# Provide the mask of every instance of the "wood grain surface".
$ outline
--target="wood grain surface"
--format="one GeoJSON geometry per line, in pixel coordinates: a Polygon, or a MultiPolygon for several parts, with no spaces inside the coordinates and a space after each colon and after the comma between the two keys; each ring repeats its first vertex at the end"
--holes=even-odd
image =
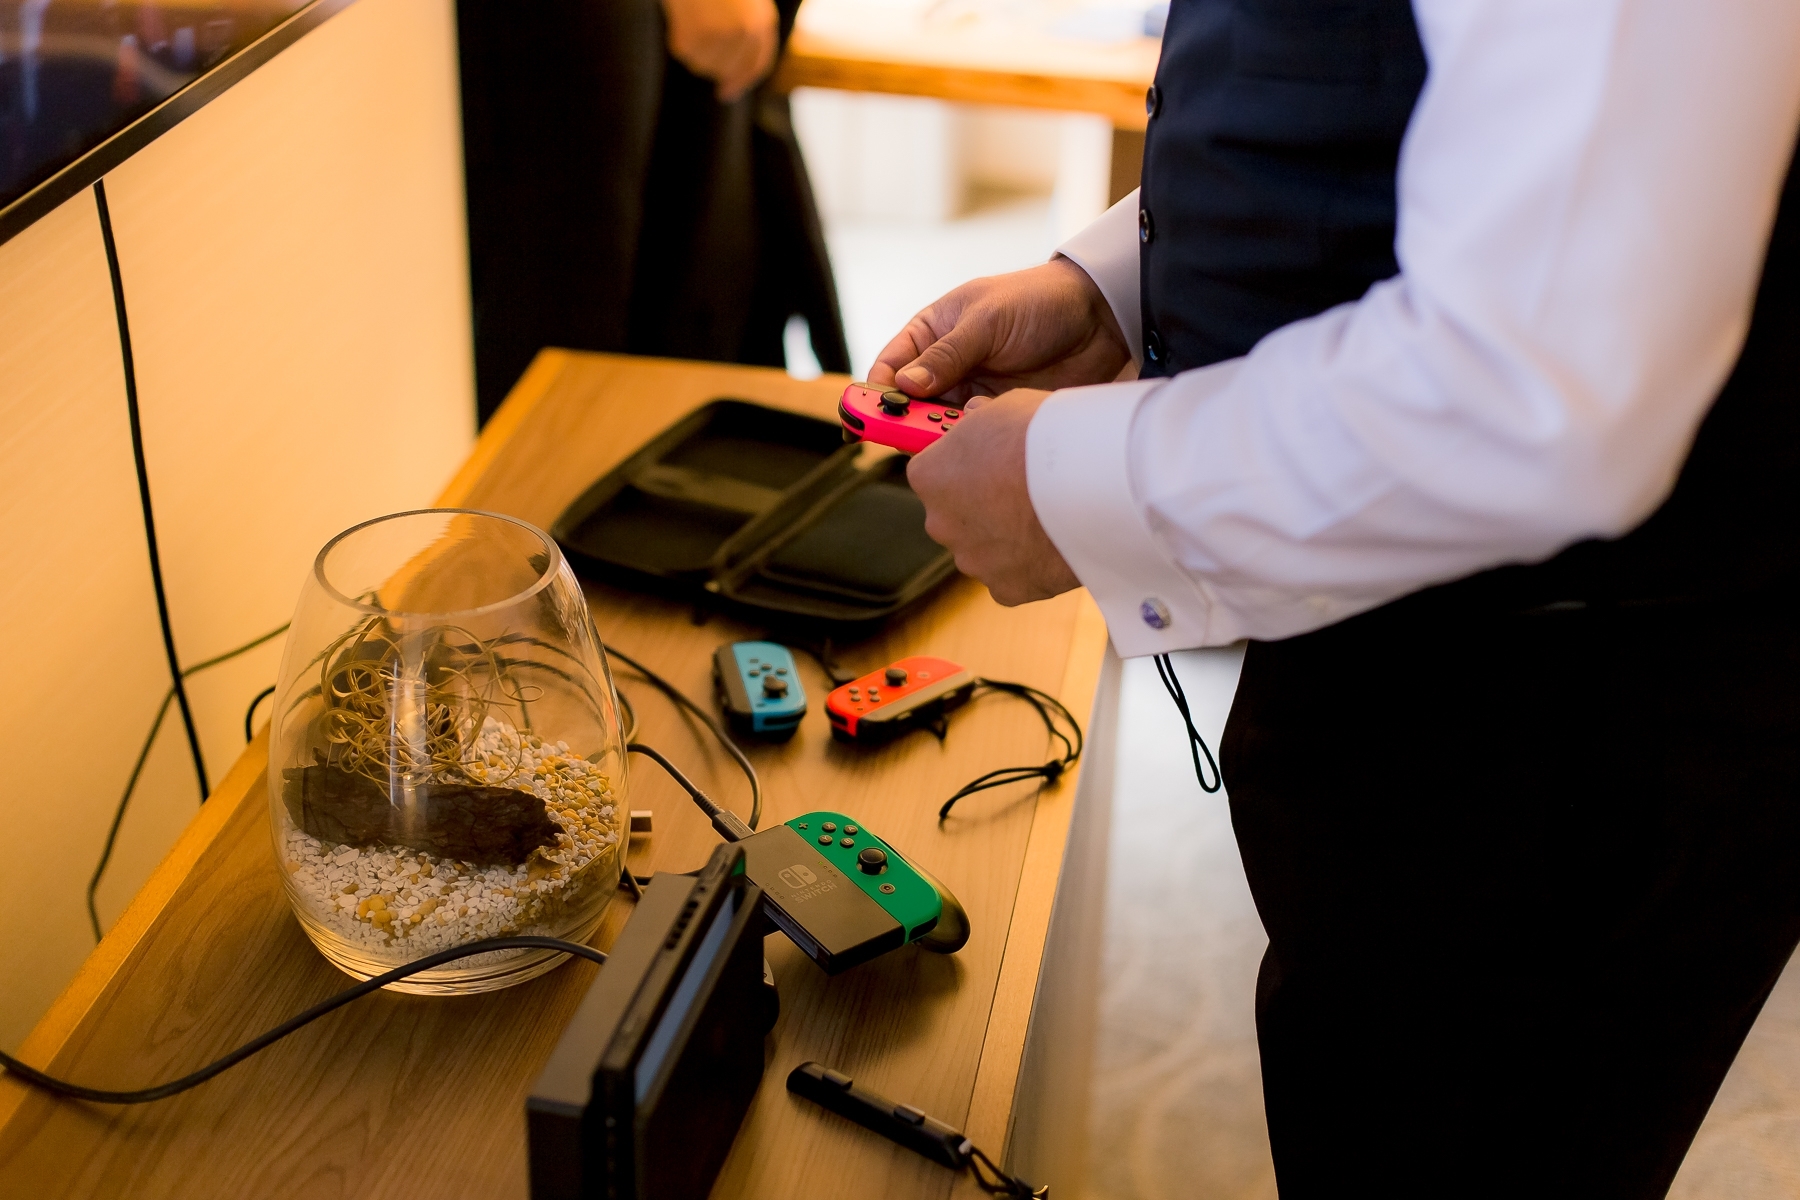
{"type": "MultiPolygon", "coordinates": [[[[1011,1124],[1018,1074],[1077,783],[1074,772],[1038,797],[1029,786],[973,796],[940,828],[934,809],[961,782],[994,766],[1042,761],[1049,749],[1035,713],[1000,696],[957,713],[944,743],[923,734],[872,752],[832,742],[818,701],[828,686],[816,667],[802,660],[812,708],[792,743],[751,750],[767,789],[766,824],[822,807],[852,813],[940,876],[969,910],[975,934],[963,952],[944,958],[908,948],[829,979],[779,935],[766,942],[783,1002],[764,1083],[713,1194],[719,1197],[824,1198],[977,1196],[970,1182],[787,1095],[782,1080],[795,1063],[815,1058],[972,1132],[996,1154],[1011,1124]]],[[[122,1109],[54,1101],[0,1076],[0,1195],[34,1197],[524,1197],[523,1097],[596,969],[577,962],[509,991],[453,1000],[381,993],[336,1012],[214,1081],[165,1103],[122,1109]]],[[[346,985],[305,939],[281,892],[268,826],[265,740],[258,739],[75,982],[21,1049],[26,1060],[95,1087],[136,1087],[186,1072],[346,985]]],[[[842,378],[798,382],[777,371],[545,351],[527,374],[441,502],[504,511],[545,526],[593,480],[678,416],[717,396],[746,398],[830,417],[842,378]]],[[[1079,715],[1089,710],[1105,632],[1084,593],[1004,611],[977,584],[961,579],[871,641],[842,649],[844,665],[862,670],[910,653],[939,653],[992,677],[1024,681],[1057,693],[1079,715]]],[[[646,597],[596,588],[589,595],[600,634],[697,697],[708,695],[711,648],[761,631],[646,597]]],[[[656,810],[656,834],[632,856],[637,871],[694,869],[717,842],[704,819],[673,785],[639,762],[629,780],[630,807],[656,810]]],[[[641,738],[662,749],[741,813],[748,790],[723,753],[651,689],[615,666],[616,680],[638,705],[641,738]]],[[[622,892],[594,943],[608,946],[631,908],[622,892]]]]}
{"type": "Polygon", "coordinates": [[[803,86],[916,95],[968,103],[1031,107],[1102,114],[1123,130],[1146,128],[1145,91],[1152,81],[1160,53],[1160,39],[1144,37],[1102,42],[1055,35],[1035,10],[1023,21],[1013,9],[983,14],[939,5],[871,4],[858,0],[806,0],[774,80],[779,91],[803,86]]]}

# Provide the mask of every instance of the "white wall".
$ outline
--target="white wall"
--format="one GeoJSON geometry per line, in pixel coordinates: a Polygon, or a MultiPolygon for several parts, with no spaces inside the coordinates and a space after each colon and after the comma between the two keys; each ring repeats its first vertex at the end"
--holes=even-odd
{"type": "MultiPolygon", "coordinates": [[[[450,0],[359,0],[113,172],[107,183],[136,349],[147,456],[177,645],[186,664],[220,653],[286,621],[312,555],[331,534],[370,515],[429,504],[473,442],[473,407],[453,12],[450,0]]],[[[11,837],[0,897],[0,1045],[14,1046],[93,948],[82,897],[124,782],[167,684],[131,460],[112,298],[92,194],[84,192],[0,249],[0,620],[12,635],[0,721],[14,736],[12,781],[0,786],[0,818],[11,837]]],[[[195,812],[197,791],[178,720],[165,722],[99,897],[103,922],[116,917],[195,812]]],[[[216,783],[241,750],[244,706],[277,669],[280,640],[190,681],[211,776],[216,783]]]]}

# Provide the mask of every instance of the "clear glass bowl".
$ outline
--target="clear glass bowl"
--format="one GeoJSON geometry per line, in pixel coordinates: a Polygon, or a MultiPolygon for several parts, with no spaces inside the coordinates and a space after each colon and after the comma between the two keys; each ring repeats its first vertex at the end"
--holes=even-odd
{"type": "MultiPolygon", "coordinates": [[[[275,699],[269,771],[272,829],[288,896],[305,930],[326,958],[353,976],[366,979],[434,951],[491,936],[531,934],[586,940],[617,891],[628,816],[624,743],[613,684],[580,587],[551,537],[522,520],[469,510],[423,510],[379,518],[343,532],[322,549],[300,597],[288,637],[275,699]]],[[[548,950],[492,952],[424,972],[390,987],[416,993],[457,994],[508,987],[549,970],[563,957],[548,950]]]]}

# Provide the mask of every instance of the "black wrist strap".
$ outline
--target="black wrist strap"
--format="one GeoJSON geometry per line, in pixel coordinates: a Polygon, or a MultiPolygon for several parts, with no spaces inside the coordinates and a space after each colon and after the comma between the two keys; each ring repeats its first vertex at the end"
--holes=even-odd
{"type": "Polygon", "coordinates": [[[939,821],[947,819],[958,801],[972,793],[1035,779],[1053,783],[1078,760],[1083,750],[1083,735],[1079,723],[1061,702],[1042,690],[1020,683],[979,678],[976,685],[977,694],[983,691],[1004,693],[1023,700],[1035,709],[1052,738],[1062,744],[1063,754],[1041,765],[1004,767],[989,772],[969,782],[946,800],[940,808],[939,821]]]}
{"type": "Polygon", "coordinates": [[[1153,656],[1156,670],[1185,724],[1196,778],[1202,791],[1210,794],[1218,792],[1222,786],[1222,776],[1210,749],[1194,725],[1188,702],[1168,654],[1153,656]],[[1203,754],[1213,780],[1209,783],[1201,762],[1203,754]]]}

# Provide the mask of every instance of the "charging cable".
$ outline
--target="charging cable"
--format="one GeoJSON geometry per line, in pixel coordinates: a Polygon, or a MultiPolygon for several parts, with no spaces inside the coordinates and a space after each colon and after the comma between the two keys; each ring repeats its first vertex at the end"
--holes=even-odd
{"type": "MultiPolygon", "coordinates": [[[[115,848],[116,840],[144,767],[172,703],[178,698],[172,685],[165,695],[139,753],[117,806],[99,859],[86,891],[87,908],[96,943],[103,937],[97,912],[96,894],[115,848]]],[[[236,658],[288,631],[289,623],[284,623],[279,627],[229,651],[184,669],[180,674],[183,679],[236,658]]],[[[257,697],[246,716],[246,741],[250,740],[250,719],[261,699],[275,691],[272,686],[257,697]]]]}
{"type": "MultiPolygon", "coordinates": [[[[706,709],[688,697],[666,679],[615,647],[602,643],[603,650],[608,656],[619,660],[704,724],[721,746],[736,762],[746,777],[751,790],[751,810],[747,826],[752,832],[759,825],[763,806],[762,788],[758,774],[747,756],[734,742],[722,724],[706,709]]],[[[661,755],[633,743],[628,749],[646,753],[670,771],[674,770],[661,755]]],[[[628,739],[635,734],[636,718],[633,710],[628,739]]],[[[694,789],[676,772],[679,782],[692,793],[694,789]]]]}
{"type": "Polygon", "coordinates": [[[167,1083],[134,1090],[101,1090],[55,1078],[0,1051],[0,1067],[25,1082],[58,1096],[104,1104],[129,1105],[158,1101],[181,1093],[209,1080],[332,1011],[388,985],[437,966],[484,953],[515,949],[545,949],[558,951],[599,964],[606,962],[606,954],[583,944],[547,937],[521,935],[484,939],[436,952],[364,981],[326,999],[199,1070],[167,1083]]]}
{"type": "Polygon", "coordinates": [[[1169,655],[1160,653],[1153,658],[1158,675],[1184,722],[1197,781],[1203,792],[1210,794],[1218,792],[1222,786],[1222,775],[1210,749],[1194,724],[1188,702],[1169,655]],[[1201,765],[1202,754],[1213,778],[1210,784],[1201,765]]]}

